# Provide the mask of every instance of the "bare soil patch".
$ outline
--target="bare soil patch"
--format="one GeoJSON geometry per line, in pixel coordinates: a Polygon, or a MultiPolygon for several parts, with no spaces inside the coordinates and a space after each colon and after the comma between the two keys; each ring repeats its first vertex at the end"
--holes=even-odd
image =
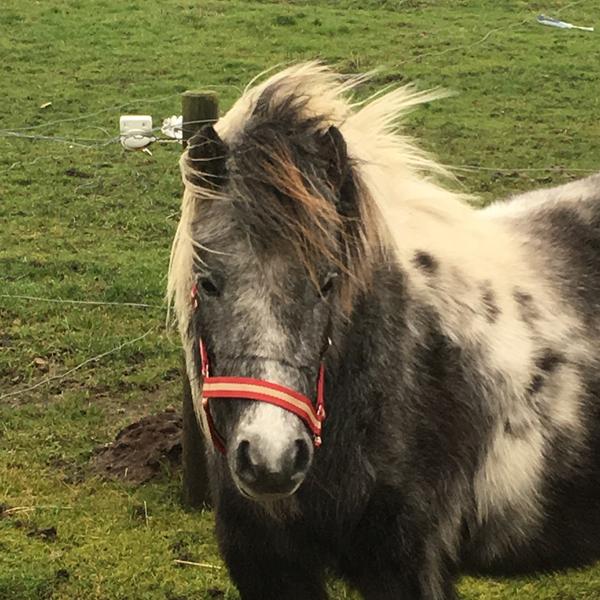
{"type": "Polygon", "coordinates": [[[92,473],[112,479],[117,479],[135,484],[145,483],[161,473],[165,466],[173,468],[180,464],[181,456],[181,440],[182,422],[181,415],[173,409],[168,409],[160,413],[144,417],[121,430],[117,435],[114,441],[96,450],[90,462],[92,473]]]}

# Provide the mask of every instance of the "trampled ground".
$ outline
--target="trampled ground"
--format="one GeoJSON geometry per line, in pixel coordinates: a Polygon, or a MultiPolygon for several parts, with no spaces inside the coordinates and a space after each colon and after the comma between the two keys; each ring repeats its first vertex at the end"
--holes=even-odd
{"type": "MultiPolygon", "coordinates": [[[[103,600],[238,598],[217,556],[210,514],[188,514],[179,507],[179,477],[167,474],[158,482],[137,487],[103,482],[87,474],[86,466],[94,448],[110,440],[120,428],[140,417],[180,403],[178,336],[165,332],[162,302],[170,242],[178,216],[180,186],[177,169],[178,145],[154,145],[154,156],[124,152],[114,140],[120,113],[151,113],[158,125],[163,117],[180,112],[179,93],[188,88],[216,89],[225,109],[254,74],[277,63],[320,57],[350,72],[382,67],[372,86],[415,80],[423,87],[445,86],[458,94],[411,115],[406,127],[446,163],[459,167],[457,184],[489,201],[493,197],[572,179],[600,168],[600,52],[597,33],[557,30],[536,24],[535,16],[542,12],[581,24],[600,26],[597,0],[536,2],[483,0],[243,1],[45,0],[38,2],[3,0],[0,14],[0,434],[0,600],[66,599],[103,600]],[[31,298],[93,301],[107,304],[67,304],[31,298]],[[205,567],[177,565],[175,559],[204,563],[205,567]]],[[[460,586],[465,599],[590,600],[600,598],[600,569],[507,581],[467,579],[460,586]]],[[[331,598],[353,598],[352,594],[337,585],[331,598]]]]}

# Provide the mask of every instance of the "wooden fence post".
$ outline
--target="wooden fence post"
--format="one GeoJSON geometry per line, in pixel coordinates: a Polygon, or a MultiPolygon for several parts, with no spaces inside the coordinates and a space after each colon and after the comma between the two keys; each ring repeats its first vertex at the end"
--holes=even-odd
{"type": "Polygon", "coordinates": [[[218,119],[218,98],[216,93],[212,92],[205,92],[187,91],[182,94],[182,116],[183,120],[182,129],[184,147],[186,146],[189,139],[200,129],[205,125],[214,122],[218,119]]]}
{"type": "Polygon", "coordinates": [[[184,364],[182,369],[183,387],[182,418],[183,425],[182,436],[182,464],[183,468],[182,489],[182,501],[185,507],[191,509],[207,508],[211,506],[210,489],[207,470],[206,451],[204,441],[204,437],[196,418],[190,384],[187,374],[184,360],[184,364]]]}
{"type": "MultiPolygon", "coordinates": [[[[183,469],[182,496],[183,504],[189,508],[202,508],[211,506],[210,491],[207,470],[204,437],[196,418],[189,381],[184,363],[182,371],[183,383],[183,395],[182,418],[183,422],[182,445],[182,461],[183,469]]],[[[201,92],[187,91],[182,94],[182,140],[185,148],[189,139],[206,124],[214,122],[218,119],[218,96],[213,92],[201,92]]]]}

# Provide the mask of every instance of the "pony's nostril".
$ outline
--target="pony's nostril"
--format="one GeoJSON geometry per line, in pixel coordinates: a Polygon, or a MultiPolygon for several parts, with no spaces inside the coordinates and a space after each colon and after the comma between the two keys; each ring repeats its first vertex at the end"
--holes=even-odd
{"type": "Polygon", "coordinates": [[[250,455],[250,442],[247,440],[242,440],[239,444],[236,451],[236,469],[240,477],[244,478],[246,480],[254,479],[255,475],[254,465],[253,464],[250,455]]]}
{"type": "Polygon", "coordinates": [[[302,439],[297,439],[295,442],[295,453],[293,465],[295,474],[304,473],[308,468],[309,463],[310,459],[310,453],[308,445],[306,441],[302,439]]]}

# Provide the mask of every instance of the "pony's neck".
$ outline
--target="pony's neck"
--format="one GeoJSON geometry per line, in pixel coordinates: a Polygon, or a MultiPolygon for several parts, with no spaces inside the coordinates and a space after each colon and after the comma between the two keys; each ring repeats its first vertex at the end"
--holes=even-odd
{"type": "Polygon", "coordinates": [[[528,383],[532,347],[531,334],[523,320],[516,297],[522,292],[538,290],[536,298],[542,308],[549,305],[540,291],[539,278],[527,254],[523,240],[504,222],[465,204],[458,197],[432,186],[430,193],[438,195],[434,203],[423,194],[408,195],[401,199],[384,215],[389,234],[387,268],[376,270],[374,284],[366,296],[366,303],[377,307],[376,325],[368,333],[375,348],[378,340],[386,339],[386,353],[392,356],[410,356],[409,343],[427,346],[427,338],[433,331],[456,346],[467,350],[489,348],[480,365],[481,370],[500,374],[517,393],[528,383]],[[386,331],[391,323],[395,331],[386,331]]]}
{"type": "MultiPolygon", "coordinates": [[[[437,297],[442,303],[446,295],[452,296],[463,292],[460,285],[452,285],[449,279],[488,281],[499,287],[506,287],[505,273],[514,273],[522,268],[522,251],[512,235],[501,222],[487,217],[486,213],[471,206],[474,198],[446,189],[414,167],[403,153],[387,151],[366,143],[360,150],[362,158],[357,164],[358,172],[381,216],[381,227],[389,249],[394,253],[416,289],[433,301],[437,297]]],[[[423,159],[424,168],[430,163],[423,159]]]]}
{"type": "Polygon", "coordinates": [[[396,260],[404,276],[409,301],[432,308],[440,323],[458,340],[467,330],[471,339],[485,331],[498,309],[513,296],[516,281],[530,286],[536,279],[536,275],[525,254],[522,240],[502,220],[492,218],[483,210],[476,209],[469,205],[462,196],[448,191],[431,182],[413,179],[401,184],[396,178],[387,181],[385,190],[375,190],[376,197],[394,197],[394,201],[384,203],[381,210],[388,237],[388,251],[391,258],[396,260]]]}

